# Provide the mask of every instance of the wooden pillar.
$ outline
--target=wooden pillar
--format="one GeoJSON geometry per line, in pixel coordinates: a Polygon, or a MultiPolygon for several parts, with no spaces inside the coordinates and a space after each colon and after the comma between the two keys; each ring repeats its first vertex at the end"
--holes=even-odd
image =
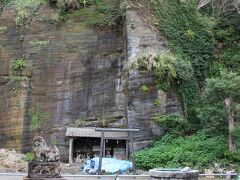
{"type": "MultiPolygon", "coordinates": [[[[133,133],[131,130],[130,134],[131,148],[132,159],[133,167],[133,175],[137,174],[136,173],[135,163],[134,154],[134,150],[133,137],[133,133]]],[[[135,177],[134,178],[135,180],[135,177]]]]}
{"type": "Polygon", "coordinates": [[[69,164],[72,164],[73,162],[73,138],[70,138],[69,145],[69,164]]]}
{"type": "Polygon", "coordinates": [[[129,140],[126,140],[126,159],[129,159],[129,140]]]}
{"type": "Polygon", "coordinates": [[[104,137],[103,150],[103,157],[107,156],[106,155],[106,142],[104,141],[106,141],[104,137]]]}
{"type": "Polygon", "coordinates": [[[100,152],[99,162],[98,175],[102,174],[101,173],[102,159],[103,154],[103,150],[104,140],[105,142],[104,137],[104,131],[101,131],[101,137],[100,152]]]}

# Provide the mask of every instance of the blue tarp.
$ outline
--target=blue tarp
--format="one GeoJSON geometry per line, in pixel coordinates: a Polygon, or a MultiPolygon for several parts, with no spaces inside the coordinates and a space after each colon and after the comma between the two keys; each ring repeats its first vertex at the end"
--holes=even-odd
{"type": "MultiPolygon", "coordinates": [[[[118,172],[122,173],[128,170],[133,168],[132,162],[125,160],[118,160],[115,158],[102,158],[102,168],[100,169],[107,171],[105,172],[110,173],[112,174],[118,172]]],[[[87,172],[88,171],[94,173],[92,174],[96,174],[98,170],[99,164],[99,158],[92,158],[94,159],[87,160],[85,163],[83,172],[87,172]]]]}

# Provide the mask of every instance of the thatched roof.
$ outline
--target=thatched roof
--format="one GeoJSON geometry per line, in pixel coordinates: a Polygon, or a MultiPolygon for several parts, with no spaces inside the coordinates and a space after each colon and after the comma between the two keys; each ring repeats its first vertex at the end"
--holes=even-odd
{"type": "MultiPolygon", "coordinates": [[[[66,132],[66,136],[71,137],[97,137],[101,138],[101,132],[99,131],[95,131],[95,128],[80,128],[68,127],[66,132]]],[[[126,132],[104,132],[104,137],[108,139],[128,139],[128,133],[126,132]]]]}

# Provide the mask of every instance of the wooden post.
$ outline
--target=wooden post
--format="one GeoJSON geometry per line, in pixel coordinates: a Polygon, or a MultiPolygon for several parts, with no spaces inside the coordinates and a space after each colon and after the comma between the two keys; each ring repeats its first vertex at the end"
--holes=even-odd
{"type": "MultiPolygon", "coordinates": [[[[130,131],[130,135],[131,147],[132,161],[133,165],[133,175],[137,174],[136,173],[135,163],[134,154],[134,150],[133,137],[133,133],[134,132],[130,131]]],[[[134,178],[135,180],[135,177],[134,178]]]]}
{"type": "Polygon", "coordinates": [[[103,148],[103,157],[107,156],[106,155],[106,142],[104,141],[106,141],[104,137],[103,148]]]}
{"type": "Polygon", "coordinates": [[[70,138],[69,145],[69,164],[72,164],[73,162],[73,138],[70,138]]]}
{"type": "Polygon", "coordinates": [[[101,131],[101,139],[100,150],[99,165],[98,171],[98,175],[101,175],[101,170],[102,160],[103,152],[104,138],[104,131],[101,131]]]}
{"type": "Polygon", "coordinates": [[[126,159],[129,159],[129,140],[126,140],[126,159]]]}

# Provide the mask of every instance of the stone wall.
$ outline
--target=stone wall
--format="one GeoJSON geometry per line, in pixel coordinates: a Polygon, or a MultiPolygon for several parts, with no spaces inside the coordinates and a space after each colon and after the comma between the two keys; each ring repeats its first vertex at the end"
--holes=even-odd
{"type": "Polygon", "coordinates": [[[48,20],[51,8],[47,7],[41,7],[26,29],[20,29],[15,26],[14,10],[5,10],[0,17],[0,26],[7,28],[0,32],[0,139],[1,147],[18,149],[26,152],[31,149],[31,141],[32,135],[29,130],[30,120],[29,112],[36,104],[40,105],[41,110],[50,114],[49,128],[46,135],[49,142],[57,141],[63,149],[68,147],[68,142],[65,137],[66,127],[78,119],[85,120],[88,126],[97,126],[99,117],[114,117],[117,121],[109,125],[113,127],[122,127],[139,128],[140,132],[134,135],[136,148],[144,147],[155,137],[162,134],[162,130],[152,122],[151,117],[155,112],[168,113],[181,111],[180,104],[172,93],[165,94],[157,89],[154,84],[154,76],[140,75],[136,70],[125,71],[126,64],[140,52],[149,48],[162,51],[166,49],[156,33],[143,22],[136,11],[127,10],[125,26],[117,29],[101,31],[94,28],[87,27],[81,17],[70,18],[66,23],[54,24],[48,20]],[[12,65],[13,61],[20,57],[25,57],[28,66],[22,73],[21,79],[18,73],[13,70],[12,65]],[[146,94],[140,90],[141,85],[147,85],[150,90],[146,94]],[[157,99],[161,100],[161,105],[157,106],[153,103],[157,99]],[[131,28],[133,20],[137,27],[131,28]]]}

